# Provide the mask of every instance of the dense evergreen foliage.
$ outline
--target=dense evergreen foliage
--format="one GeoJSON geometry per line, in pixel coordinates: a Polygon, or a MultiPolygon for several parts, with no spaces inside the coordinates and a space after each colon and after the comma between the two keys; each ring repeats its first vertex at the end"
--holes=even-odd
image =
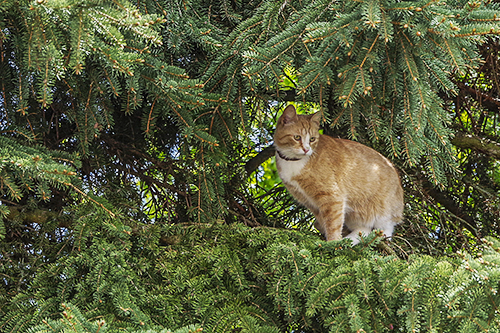
{"type": "Polygon", "coordinates": [[[498,1],[296,0],[285,1],[117,0],[7,0],[0,3],[0,331],[10,332],[123,330],[234,331],[389,331],[472,332],[498,329],[498,243],[492,238],[482,246],[483,237],[500,237],[500,6],[498,1]],[[344,242],[324,243],[311,228],[312,217],[304,208],[297,206],[279,183],[273,161],[272,134],[279,111],[292,101],[300,112],[322,112],[324,133],[361,141],[386,155],[399,168],[406,195],[406,218],[389,245],[375,234],[354,249],[344,242]]]}
{"type": "Polygon", "coordinates": [[[22,331],[31,326],[30,332],[87,332],[116,331],[151,332],[194,325],[206,332],[387,332],[391,331],[462,332],[498,332],[500,325],[498,314],[500,273],[500,242],[487,242],[482,258],[474,259],[466,253],[455,259],[413,255],[406,260],[378,253],[373,248],[382,239],[374,235],[353,249],[347,242],[322,242],[313,234],[296,231],[282,231],[271,228],[250,228],[242,225],[230,227],[222,225],[198,226],[148,227],[131,237],[127,227],[115,221],[106,224],[105,234],[92,237],[84,230],[77,243],[86,243],[86,249],[75,250],[68,256],[48,265],[30,284],[30,293],[17,295],[3,325],[5,332],[22,331]],[[157,235],[161,231],[165,235],[163,240],[157,235]]]}

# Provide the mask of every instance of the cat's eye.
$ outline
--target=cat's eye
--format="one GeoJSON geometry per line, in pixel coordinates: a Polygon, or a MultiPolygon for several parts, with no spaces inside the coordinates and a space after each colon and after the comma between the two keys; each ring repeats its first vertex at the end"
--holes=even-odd
{"type": "Polygon", "coordinates": [[[317,139],[315,137],[311,137],[310,140],[310,142],[313,142],[317,139]]]}
{"type": "Polygon", "coordinates": [[[294,140],[298,141],[301,140],[301,136],[299,135],[295,135],[294,138],[294,140]]]}

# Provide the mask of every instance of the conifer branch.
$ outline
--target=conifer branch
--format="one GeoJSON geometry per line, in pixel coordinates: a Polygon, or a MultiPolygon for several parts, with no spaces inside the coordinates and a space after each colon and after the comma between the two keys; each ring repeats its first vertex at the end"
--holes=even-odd
{"type": "Polygon", "coordinates": [[[108,209],[101,203],[97,201],[84,192],[74,185],[68,182],[62,182],[60,183],[64,185],[70,187],[78,193],[80,194],[92,202],[100,207],[108,213],[111,217],[111,218],[115,218],[116,216],[116,214],[115,214],[108,209]]]}
{"type": "Polygon", "coordinates": [[[497,36],[499,4],[493,2],[399,1],[296,0],[279,1],[196,1],[29,1],[0,1],[1,24],[0,35],[0,202],[0,277],[0,327],[10,333],[127,331],[141,333],[170,329],[175,333],[197,332],[201,322],[205,331],[294,332],[468,331],[493,330],[498,328],[499,243],[491,239],[479,246],[478,234],[498,234],[498,163],[484,163],[498,158],[498,42],[482,45],[483,36],[497,36]],[[317,233],[309,232],[313,216],[293,202],[279,182],[274,163],[262,163],[274,155],[274,147],[261,145],[270,141],[280,103],[300,99],[303,107],[321,108],[326,133],[342,137],[352,136],[386,154],[393,154],[402,171],[407,219],[384,251],[380,235],[370,234],[355,248],[345,241],[323,242],[317,233]],[[243,154],[248,154],[245,169],[250,178],[239,173],[243,154]],[[409,260],[398,259],[389,249],[399,249],[409,260]],[[448,174],[457,167],[462,168],[461,178],[448,174]],[[454,252],[469,248],[475,256],[454,252]],[[19,209],[28,215],[7,216],[19,209]],[[458,127],[461,132],[449,144],[458,127]]]}

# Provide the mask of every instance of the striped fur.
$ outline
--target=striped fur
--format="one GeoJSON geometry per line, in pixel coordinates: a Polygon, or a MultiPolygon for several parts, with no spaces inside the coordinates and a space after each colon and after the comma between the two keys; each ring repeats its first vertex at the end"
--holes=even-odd
{"type": "Polygon", "coordinates": [[[297,115],[294,107],[289,105],[279,119],[274,138],[274,144],[277,150],[276,158],[279,175],[286,187],[296,200],[310,209],[316,217],[315,226],[327,240],[338,240],[342,238],[343,230],[347,237],[353,240],[353,245],[358,243],[360,234],[368,234],[374,229],[381,229],[387,237],[392,236],[394,227],[403,219],[403,192],[398,174],[390,161],[374,150],[364,145],[350,140],[338,139],[319,134],[320,114],[306,115],[297,115]]]}

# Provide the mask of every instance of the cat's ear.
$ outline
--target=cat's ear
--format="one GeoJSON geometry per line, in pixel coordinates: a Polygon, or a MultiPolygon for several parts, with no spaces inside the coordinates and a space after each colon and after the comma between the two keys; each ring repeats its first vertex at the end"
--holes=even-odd
{"type": "Polygon", "coordinates": [[[314,113],[314,114],[310,116],[310,121],[317,124],[318,128],[320,126],[321,116],[321,112],[318,112],[314,113]]]}
{"type": "Polygon", "coordinates": [[[290,105],[286,107],[283,113],[280,117],[278,121],[278,123],[285,125],[297,122],[298,120],[295,107],[292,105],[290,105]]]}

